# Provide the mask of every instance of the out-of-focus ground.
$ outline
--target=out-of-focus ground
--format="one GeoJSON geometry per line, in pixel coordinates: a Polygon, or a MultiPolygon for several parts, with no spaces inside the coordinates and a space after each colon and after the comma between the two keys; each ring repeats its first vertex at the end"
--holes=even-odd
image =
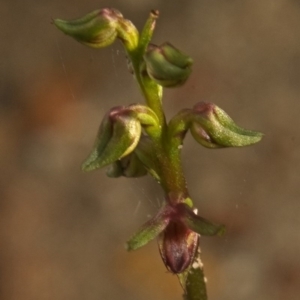
{"type": "Polygon", "coordinates": [[[176,277],[167,273],[159,256],[155,242],[134,253],[127,253],[123,246],[128,237],[157,210],[163,196],[156,184],[150,177],[139,179],[111,179],[106,177],[104,170],[83,174],[80,170],[80,165],[90,151],[102,116],[110,107],[142,101],[134,80],[127,71],[123,48],[119,43],[98,51],[87,48],[59,32],[51,23],[51,17],[70,19],[78,17],[96,8],[117,7],[140,28],[152,8],[159,9],[161,13],[154,39],[155,44],[169,41],[194,58],[193,74],[184,87],[165,91],[164,106],[169,118],[182,108],[189,107],[201,100],[212,101],[228,112],[240,126],[265,132],[265,137],[260,144],[248,148],[217,150],[204,149],[188,137],[183,149],[183,161],[192,198],[199,209],[199,214],[216,222],[227,224],[227,234],[221,238],[202,238],[201,247],[211,300],[298,300],[300,292],[300,140],[299,136],[300,88],[300,1],[290,0],[251,0],[137,1],[13,0],[1,0],[0,5],[0,193],[1,197],[0,208],[0,300],[89,300],[108,299],[153,300],[180,299],[181,291],[176,277]]]}

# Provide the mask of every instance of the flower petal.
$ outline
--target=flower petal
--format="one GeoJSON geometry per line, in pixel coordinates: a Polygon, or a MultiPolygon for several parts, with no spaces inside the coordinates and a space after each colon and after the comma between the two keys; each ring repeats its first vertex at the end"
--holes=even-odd
{"type": "Polygon", "coordinates": [[[206,236],[212,236],[217,235],[222,236],[225,232],[225,226],[223,225],[219,225],[211,222],[199,216],[192,211],[186,204],[183,203],[179,205],[185,206],[184,211],[184,215],[185,215],[183,220],[188,227],[193,231],[201,235],[206,236]]]}
{"type": "Polygon", "coordinates": [[[147,222],[132,236],[126,244],[126,249],[129,251],[135,250],[145,245],[149,242],[155,238],[166,228],[169,223],[169,215],[166,211],[164,207],[156,214],[158,215],[155,216],[147,222]]]}

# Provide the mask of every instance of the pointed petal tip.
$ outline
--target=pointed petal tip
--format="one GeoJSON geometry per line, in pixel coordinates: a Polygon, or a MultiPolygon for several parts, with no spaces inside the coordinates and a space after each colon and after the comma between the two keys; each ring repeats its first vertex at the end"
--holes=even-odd
{"type": "Polygon", "coordinates": [[[129,252],[133,250],[133,248],[131,247],[129,242],[127,242],[124,244],[125,250],[129,252]]]}
{"type": "Polygon", "coordinates": [[[143,246],[144,246],[144,244],[140,244],[135,241],[131,240],[127,241],[124,245],[126,251],[131,252],[140,248],[143,246]]]}
{"type": "Polygon", "coordinates": [[[94,161],[85,160],[87,161],[83,162],[82,167],[81,165],[81,170],[84,172],[89,172],[94,170],[98,168],[94,162],[94,161]]]}
{"type": "Polygon", "coordinates": [[[56,19],[52,19],[52,23],[60,30],[64,32],[65,32],[65,23],[66,25],[67,21],[61,19],[55,18],[56,19]]]}
{"type": "Polygon", "coordinates": [[[216,234],[216,235],[221,237],[222,236],[226,233],[226,229],[225,225],[220,225],[218,230],[216,234]]]}

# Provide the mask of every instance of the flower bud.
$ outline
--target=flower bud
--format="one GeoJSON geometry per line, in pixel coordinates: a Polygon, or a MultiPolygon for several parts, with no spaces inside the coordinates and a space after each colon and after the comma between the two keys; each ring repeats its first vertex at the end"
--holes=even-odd
{"type": "Polygon", "coordinates": [[[193,107],[193,120],[190,129],[193,136],[198,142],[204,146],[209,148],[232,147],[238,147],[250,145],[259,142],[263,135],[262,133],[248,130],[238,127],[230,117],[221,109],[212,103],[200,102],[193,107]]]}
{"type": "Polygon", "coordinates": [[[141,123],[134,117],[132,112],[123,107],[115,107],[109,111],[104,118],[100,126],[94,148],[89,156],[83,164],[81,168],[85,171],[91,171],[95,169],[101,168],[116,161],[129,154],[134,150],[141,136],[141,123]]]}
{"type": "Polygon", "coordinates": [[[54,20],[54,24],[62,31],[66,34],[71,36],[80,42],[88,46],[96,48],[104,47],[108,46],[114,42],[117,37],[117,30],[119,19],[122,15],[118,10],[105,8],[106,9],[96,10],[88,14],[81,18],[70,21],[68,21],[57,19],[54,20]]]}
{"type": "Polygon", "coordinates": [[[88,14],[81,18],[69,21],[58,19],[54,19],[54,24],[62,31],[66,34],[71,36],[80,42],[88,46],[95,48],[99,48],[109,46],[114,42],[116,38],[120,38],[126,49],[130,50],[135,48],[138,43],[138,32],[135,26],[128,20],[124,19],[122,14],[118,10],[110,8],[105,8],[100,10],[96,10],[88,14]]]}
{"type": "Polygon", "coordinates": [[[182,53],[169,43],[165,43],[160,46],[150,45],[144,57],[147,72],[151,79],[152,79],[157,83],[165,87],[176,87],[181,85],[185,83],[191,72],[192,59],[188,56],[182,53]]]}

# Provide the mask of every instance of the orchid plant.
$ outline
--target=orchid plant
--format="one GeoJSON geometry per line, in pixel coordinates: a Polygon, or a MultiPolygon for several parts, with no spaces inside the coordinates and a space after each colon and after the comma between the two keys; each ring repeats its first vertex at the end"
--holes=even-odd
{"type": "Polygon", "coordinates": [[[125,244],[128,251],[136,250],[157,237],[159,252],[166,267],[170,272],[177,275],[184,292],[184,300],[202,300],[207,299],[206,285],[200,255],[199,240],[200,236],[223,235],[224,226],[213,223],[198,215],[189,193],[181,162],[181,150],[185,136],[189,131],[197,142],[207,148],[241,147],[257,143],[262,139],[262,133],[244,129],[236,125],[232,119],[220,108],[213,103],[199,102],[194,107],[183,109],[167,122],[162,105],[163,88],[174,88],[183,85],[191,74],[193,60],[169,43],[158,45],[151,43],[152,36],[159,13],[152,10],[143,28],[140,33],[132,22],[126,18],[117,9],[105,8],[90,13],[81,18],[70,21],[55,19],[54,24],[63,32],[85,45],[95,48],[110,46],[118,38],[125,48],[129,69],[136,81],[147,104],[135,104],[113,107],[105,115],[100,126],[93,149],[82,166],[83,171],[90,171],[106,167],[108,177],[138,177],[150,174],[161,185],[165,196],[161,207],[153,218],[147,221],[125,244]]]}

